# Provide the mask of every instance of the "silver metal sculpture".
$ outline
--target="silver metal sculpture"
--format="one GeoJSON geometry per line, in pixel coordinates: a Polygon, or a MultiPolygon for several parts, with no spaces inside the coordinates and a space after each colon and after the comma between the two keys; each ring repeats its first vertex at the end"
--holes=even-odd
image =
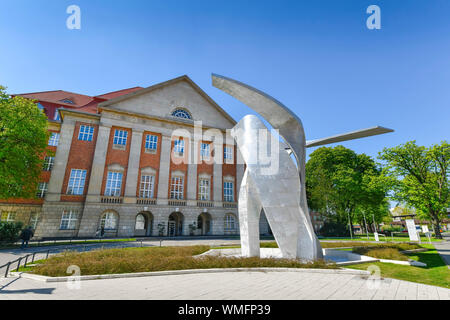
{"type": "MultiPolygon", "coordinates": [[[[278,130],[287,145],[286,149],[293,153],[297,163],[296,173],[297,171],[298,188],[294,190],[287,190],[287,194],[275,193],[270,194],[264,187],[268,183],[276,185],[281,191],[283,181],[281,176],[271,179],[267,176],[263,179],[255,174],[259,168],[249,166],[245,155],[252,138],[249,137],[236,141],[247,165],[239,196],[239,218],[241,226],[242,251],[245,256],[259,256],[259,233],[255,224],[255,220],[259,215],[262,207],[284,257],[306,259],[317,259],[323,257],[320,244],[313,230],[307,204],[305,184],[305,166],[306,148],[381,134],[394,131],[380,126],[313,141],[306,141],[304,130],[301,120],[290,110],[280,102],[263,92],[238,81],[223,76],[212,74],[213,86],[229,94],[244,103],[262,116],[273,128],[278,130]],[[295,197],[298,204],[298,211],[285,213],[283,203],[277,203],[276,199],[295,197]],[[297,227],[298,233],[282,232],[297,227]],[[296,247],[295,256],[293,249],[294,245],[296,247]],[[288,219],[279,218],[284,216],[288,219]]],[[[245,117],[233,130],[240,129],[244,130],[264,126],[253,117],[245,117]]],[[[292,174],[292,162],[285,152],[280,152],[280,166],[288,175],[292,174]]],[[[293,183],[289,180],[289,186],[293,183]]]]}

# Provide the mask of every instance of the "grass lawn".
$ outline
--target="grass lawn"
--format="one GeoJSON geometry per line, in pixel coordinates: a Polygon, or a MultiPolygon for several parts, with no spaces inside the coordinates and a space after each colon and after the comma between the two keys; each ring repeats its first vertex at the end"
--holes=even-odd
{"type": "Polygon", "coordinates": [[[428,267],[419,267],[399,265],[387,263],[370,263],[346,266],[348,268],[366,270],[371,265],[375,265],[380,268],[382,277],[398,279],[425,284],[438,286],[446,288],[450,288],[450,271],[445,263],[432,245],[422,245],[423,247],[427,247],[430,251],[425,252],[406,254],[411,259],[426,263],[428,267]]]}
{"type": "MultiPolygon", "coordinates": [[[[333,248],[356,247],[360,247],[364,246],[371,247],[395,247],[401,250],[409,250],[423,248],[419,245],[414,243],[386,244],[387,243],[375,243],[355,241],[356,242],[346,241],[341,242],[321,242],[322,248],[333,248]]],[[[275,241],[271,242],[261,242],[260,245],[261,248],[278,248],[278,244],[275,241]]],[[[235,246],[218,247],[214,247],[211,249],[237,248],[241,248],[240,244],[235,246]]]]}
{"type": "MultiPolygon", "coordinates": [[[[340,240],[343,241],[375,241],[375,240],[374,236],[369,236],[368,240],[366,236],[354,236],[353,239],[349,237],[347,238],[332,237],[323,238],[319,238],[320,241],[340,240]]],[[[410,242],[409,237],[407,236],[403,237],[397,236],[392,237],[388,236],[385,237],[380,235],[379,238],[380,241],[397,242],[410,242]]],[[[421,236],[421,242],[424,243],[428,243],[428,238],[424,236],[421,236]]],[[[431,242],[439,242],[443,241],[441,239],[431,238],[431,242]]]]}
{"type": "Polygon", "coordinates": [[[133,248],[100,250],[82,253],[66,252],[52,257],[36,266],[26,270],[36,274],[48,276],[69,276],[66,272],[67,268],[71,265],[76,265],[80,267],[82,275],[114,274],[173,270],[221,268],[260,267],[316,268],[327,269],[335,269],[338,267],[334,264],[328,264],[323,261],[318,261],[311,263],[301,263],[295,260],[285,259],[237,258],[215,257],[211,256],[197,257],[192,257],[210,250],[210,246],[190,246],[188,247],[167,247],[133,248]]]}

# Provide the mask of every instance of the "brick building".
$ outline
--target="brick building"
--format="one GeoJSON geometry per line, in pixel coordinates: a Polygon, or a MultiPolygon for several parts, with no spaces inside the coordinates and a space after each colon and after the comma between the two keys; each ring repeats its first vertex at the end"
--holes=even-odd
{"type": "MultiPolygon", "coordinates": [[[[232,128],[236,122],[186,75],[146,88],[136,87],[92,97],[63,91],[39,92],[19,95],[38,101],[38,106],[46,113],[51,134],[48,148],[54,152],[54,156],[45,158],[41,179],[35,200],[0,201],[1,220],[20,220],[35,227],[35,238],[93,237],[102,226],[109,237],[149,236],[214,235],[238,234],[237,192],[243,175],[243,166],[237,163],[237,150],[227,130],[232,128]]],[[[260,229],[263,234],[269,232],[267,222],[262,214],[260,229]]]]}

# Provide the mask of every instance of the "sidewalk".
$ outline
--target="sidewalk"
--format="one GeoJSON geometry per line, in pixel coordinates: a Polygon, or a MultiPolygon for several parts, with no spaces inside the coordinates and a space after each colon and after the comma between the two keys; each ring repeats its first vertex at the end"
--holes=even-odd
{"type": "Polygon", "coordinates": [[[440,255],[450,270],[450,233],[445,233],[447,234],[443,234],[443,239],[445,240],[439,243],[433,243],[433,244],[440,255]]]}
{"type": "Polygon", "coordinates": [[[356,300],[379,300],[383,299],[404,300],[416,300],[420,299],[433,300],[450,300],[450,289],[393,279],[385,279],[376,281],[357,275],[316,273],[307,271],[301,273],[291,272],[244,272],[225,272],[130,278],[80,281],[79,286],[74,286],[72,282],[48,283],[22,278],[0,278],[0,300],[17,300],[22,299],[45,300],[97,300],[102,299],[125,300],[131,299],[144,300],[158,299],[193,300],[203,299],[220,300],[279,300],[306,300],[310,299],[327,300],[345,299],[356,300]]]}

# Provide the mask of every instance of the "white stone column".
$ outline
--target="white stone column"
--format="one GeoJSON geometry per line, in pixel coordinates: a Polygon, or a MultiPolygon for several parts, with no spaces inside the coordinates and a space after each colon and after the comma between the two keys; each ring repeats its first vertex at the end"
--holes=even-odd
{"type": "Polygon", "coordinates": [[[189,158],[190,160],[188,165],[187,184],[187,201],[189,206],[196,206],[197,192],[197,163],[198,162],[194,161],[198,150],[195,144],[197,142],[191,140],[189,143],[189,158]]]}
{"type": "Polygon", "coordinates": [[[157,199],[157,205],[168,205],[168,196],[169,176],[170,172],[171,150],[171,136],[162,136],[161,147],[161,152],[159,172],[158,186],[157,199]]]}
{"type": "Polygon", "coordinates": [[[143,131],[133,129],[130,150],[128,165],[126,183],[125,188],[124,199],[124,203],[136,203],[136,196],[138,181],[141,150],[142,147],[143,131]]]}
{"type": "Polygon", "coordinates": [[[106,159],[107,150],[108,150],[109,139],[111,128],[100,124],[99,129],[97,140],[91,172],[86,202],[100,202],[101,190],[106,159]]]}
{"type": "Polygon", "coordinates": [[[56,150],[54,162],[49,183],[48,190],[46,197],[46,201],[60,201],[61,193],[66,192],[62,188],[66,170],[68,160],[75,127],[75,121],[67,118],[63,122],[61,126],[59,143],[56,150]]]}
{"type": "MultiPolygon", "coordinates": [[[[213,199],[215,202],[215,206],[222,207],[223,197],[223,178],[222,163],[217,164],[219,163],[214,162],[213,167],[213,199]]],[[[223,146],[222,146],[218,148],[215,148],[214,153],[215,152],[217,159],[223,159],[223,146]]]]}

